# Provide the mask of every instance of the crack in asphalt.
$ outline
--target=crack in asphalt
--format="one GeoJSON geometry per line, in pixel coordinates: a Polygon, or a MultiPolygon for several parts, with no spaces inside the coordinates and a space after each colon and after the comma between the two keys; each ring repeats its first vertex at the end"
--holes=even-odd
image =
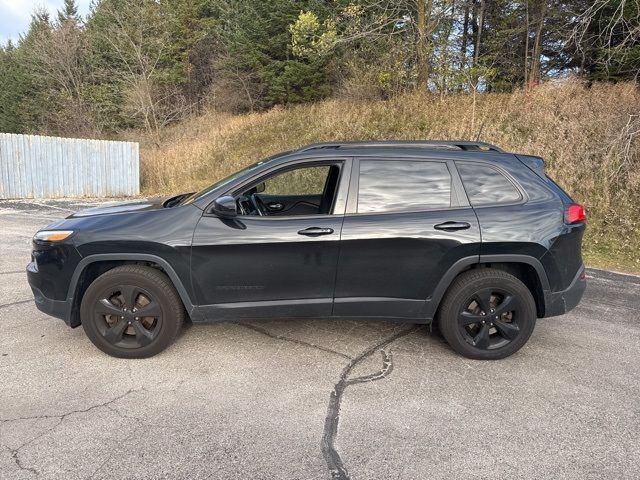
{"type": "Polygon", "coordinates": [[[127,396],[132,393],[136,393],[145,389],[141,388],[142,389],[131,389],[126,392],[103,403],[90,406],[85,409],[73,410],[63,414],[57,415],[40,415],[24,417],[19,417],[4,419],[0,419],[0,423],[4,423],[16,421],[46,419],[51,419],[53,418],[63,420],[72,415],[80,413],[86,413],[94,409],[102,407],[106,407],[115,402],[127,396]]]}
{"type": "MultiPolygon", "coordinates": [[[[111,449],[109,454],[104,461],[100,463],[90,475],[85,478],[88,480],[92,480],[103,468],[108,462],[112,460],[116,453],[115,449],[111,449]]],[[[120,414],[117,410],[113,409],[109,406],[107,408],[115,413],[120,415],[121,417],[137,421],[141,427],[144,426],[142,421],[139,419],[120,414]]],[[[126,443],[137,435],[139,430],[135,428],[132,432],[123,439],[122,443],[126,443]]]]}
{"type": "Polygon", "coordinates": [[[22,471],[28,471],[37,476],[41,475],[35,468],[24,465],[19,457],[20,450],[33,443],[54,430],[63,423],[65,419],[72,415],[82,413],[86,413],[98,408],[104,407],[114,411],[109,408],[111,404],[131,394],[140,391],[131,389],[126,392],[108,401],[88,407],[84,409],[73,410],[69,412],[59,415],[41,415],[25,417],[20,417],[5,419],[0,419],[0,424],[11,422],[27,420],[54,419],[58,420],[55,424],[45,430],[40,434],[15,448],[11,448],[5,445],[16,465],[22,471]]]}
{"type": "Polygon", "coordinates": [[[352,357],[341,352],[336,351],[326,347],[319,345],[278,334],[274,334],[265,329],[248,323],[238,322],[231,322],[233,323],[255,331],[262,334],[274,339],[290,342],[306,346],[328,353],[334,354],[352,361],[352,357]]]}
{"type": "MultiPolygon", "coordinates": [[[[87,480],[92,480],[97,474],[106,464],[109,461],[113,458],[113,454],[111,454],[101,463],[98,466],[87,478],[87,480]]],[[[129,438],[125,439],[128,440],[129,438]]]]}
{"type": "Polygon", "coordinates": [[[387,353],[384,348],[396,340],[417,330],[420,326],[416,325],[391,336],[373,345],[351,360],[344,368],[330,396],[321,444],[321,449],[327,465],[331,478],[335,480],[349,480],[350,476],[336,448],[335,443],[337,436],[340,417],[340,409],[343,395],[347,387],[351,385],[379,380],[388,376],[393,370],[393,359],[391,353],[387,353]],[[370,374],[350,379],[348,374],[361,362],[379,350],[381,351],[383,364],[380,371],[370,374]]]}
{"type": "Polygon", "coordinates": [[[22,448],[22,446],[17,449],[13,449],[6,447],[5,448],[10,452],[11,456],[15,463],[21,471],[26,471],[30,472],[36,476],[39,476],[40,474],[35,468],[31,467],[24,466],[21,461],[18,457],[18,452],[19,448],[22,448]]]}
{"type": "Polygon", "coordinates": [[[10,303],[0,305],[0,308],[2,308],[16,305],[23,304],[31,302],[34,302],[34,299],[29,299],[27,300],[23,300],[10,303]]]}
{"type": "Polygon", "coordinates": [[[14,271],[0,272],[0,275],[16,274],[21,273],[25,273],[25,271],[23,270],[17,270],[19,271],[14,271]]]}
{"type": "Polygon", "coordinates": [[[355,357],[315,344],[282,335],[272,333],[265,329],[248,323],[238,322],[231,322],[252,330],[274,339],[291,342],[340,356],[351,361],[342,370],[339,380],[335,385],[330,397],[321,444],[321,449],[332,479],[337,480],[351,480],[348,472],[335,446],[340,416],[340,408],[343,395],[347,387],[354,384],[370,382],[386,378],[393,370],[393,358],[391,352],[386,352],[384,348],[393,342],[419,329],[420,325],[415,325],[390,336],[371,346],[355,357]],[[380,350],[383,364],[380,370],[371,374],[349,379],[349,375],[356,366],[364,360],[380,350]]]}

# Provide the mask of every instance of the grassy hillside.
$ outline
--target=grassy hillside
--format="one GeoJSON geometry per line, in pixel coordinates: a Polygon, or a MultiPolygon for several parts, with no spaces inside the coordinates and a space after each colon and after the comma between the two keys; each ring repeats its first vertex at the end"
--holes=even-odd
{"type": "Polygon", "coordinates": [[[558,84],[547,84],[528,92],[478,95],[475,106],[471,95],[440,97],[417,93],[382,101],[327,100],[316,104],[274,109],[268,112],[233,116],[212,112],[163,131],[161,146],[143,141],[142,156],[142,179],[144,194],[163,194],[198,189],[254,161],[280,151],[319,141],[361,139],[481,139],[508,150],[542,156],[547,162],[547,172],[576,199],[588,206],[589,226],[585,247],[585,257],[590,265],[640,272],[640,92],[635,84],[595,85],[590,88],[570,82],[558,84]]]}

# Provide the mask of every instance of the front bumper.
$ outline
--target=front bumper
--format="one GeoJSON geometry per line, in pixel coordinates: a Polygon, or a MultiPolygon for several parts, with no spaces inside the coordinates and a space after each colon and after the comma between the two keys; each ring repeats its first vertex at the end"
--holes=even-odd
{"type": "Polygon", "coordinates": [[[577,306],[582,298],[586,288],[586,273],[583,265],[578,271],[568,288],[562,291],[549,293],[546,301],[545,318],[565,314],[577,306]]]}
{"type": "Polygon", "coordinates": [[[69,307],[69,302],[65,300],[57,300],[46,297],[38,287],[39,283],[38,277],[39,273],[36,265],[33,261],[27,265],[26,269],[28,281],[33,293],[36,306],[42,312],[65,321],[69,326],[70,322],[69,307]]]}

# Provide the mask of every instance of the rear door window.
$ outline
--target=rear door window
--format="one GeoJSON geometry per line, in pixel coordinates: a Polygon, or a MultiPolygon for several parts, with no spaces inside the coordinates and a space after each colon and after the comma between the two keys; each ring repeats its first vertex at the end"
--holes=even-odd
{"type": "Polygon", "coordinates": [[[466,193],[472,206],[492,205],[518,202],[522,199],[522,195],[512,182],[497,169],[488,165],[477,163],[470,163],[456,162],[456,166],[463,182],[466,193]]]}
{"type": "Polygon", "coordinates": [[[357,213],[366,213],[415,211],[447,208],[451,207],[452,185],[451,176],[446,163],[434,161],[398,160],[360,160],[360,169],[357,213]]]}

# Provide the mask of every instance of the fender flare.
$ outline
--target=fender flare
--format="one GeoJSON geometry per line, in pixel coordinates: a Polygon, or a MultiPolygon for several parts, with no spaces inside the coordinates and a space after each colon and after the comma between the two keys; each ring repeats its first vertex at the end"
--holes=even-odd
{"type": "Polygon", "coordinates": [[[522,263],[527,264],[533,267],[537,274],[544,293],[545,292],[550,292],[550,285],[547,274],[540,260],[532,256],[520,254],[497,254],[493,255],[480,255],[480,263],[522,263]]]}
{"type": "Polygon", "coordinates": [[[535,270],[542,287],[544,305],[548,304],[550,289],[548,278],[545,270],[541,262],[536,258],[528,255],[516,254],[497,254],[495,255],[485,255],[465,257],[455,262],[443,276],[436,287],[431,297],[426,300],[425,309],[425,315],[429,320],[434,318],[441,301],[451,284],[458,275],[472,265],[476,264],[499,263],[520,263],[532,266],[535,270]]]}
{"type": "Polygon", "coordinates": [[[114,254],[96,254],[83,257],[79,263],[77,264],[71,279],[67,295],[68,317],[71,321],[72,310],[76,289],[81,275],[85,270],[88,265],[98,262],[105,261],[142,261],[156,263],[164,270],[180,297],[189,315],[192,316],[195,312],[194,305],[183,283],[171,265],[164,259],[156,255],[148,254],[122,253],[114,254]]]}

